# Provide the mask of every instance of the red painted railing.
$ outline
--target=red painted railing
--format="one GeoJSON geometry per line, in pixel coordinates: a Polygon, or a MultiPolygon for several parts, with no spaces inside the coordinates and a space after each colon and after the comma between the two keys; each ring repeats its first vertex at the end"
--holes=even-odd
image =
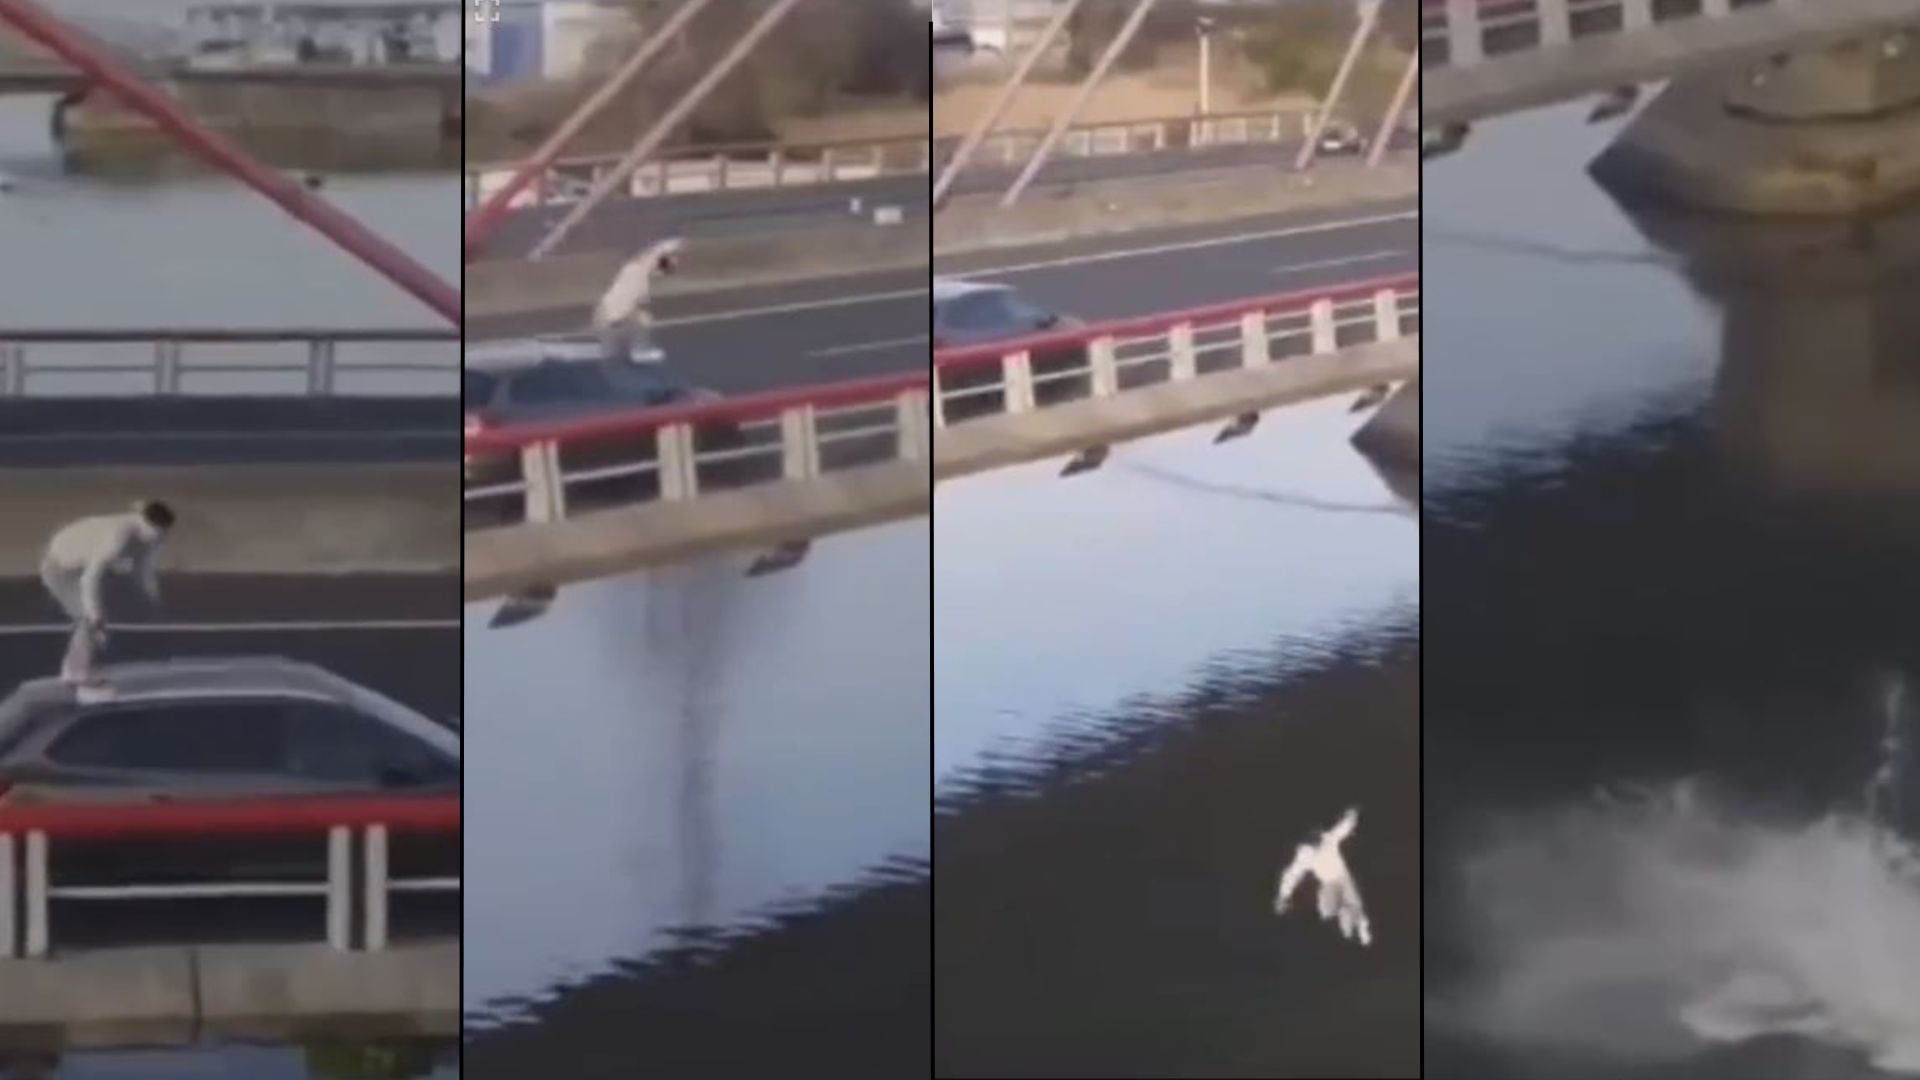
{"type": "Polygon", "coordinates": [[[440,798],[306,798],[122,804],[63,804],[0,806],[0,836],[42,832],[49,836],[76,839],[150,838],[157,837],[200,839],[216,835],[268,835],[323,831],[330,828],[384,825],[394,830],[414,832],[448,832],[461,828],[461,800],[457,795],[440,798]]]}
{"type": "Polygon", "coordinates": [[[457,835],[462,825],[459,795],[424,797],[309,797],[160,803],[0,805],[0,958],[47,956],[52,948],[52,901],[79,897],[91,902],[149,899],[190,900],[240,896],[325,897],[325,938],[336,950],[353,948],[356,911],[362,948],[379,951],[387,946],[391,891],[457,893],[459,878],[392,878],[387,840],[393,832],[457,835]],[[67,842],[165,840],[203,842],[223,837],[311,835],[326,842],[326,878],[312,881],[176,882],[71,886],[52,880],[56,865],[49,851],[67,842]],[[353,855],[355,833],[361,833],[357,875],[353,855]]]}

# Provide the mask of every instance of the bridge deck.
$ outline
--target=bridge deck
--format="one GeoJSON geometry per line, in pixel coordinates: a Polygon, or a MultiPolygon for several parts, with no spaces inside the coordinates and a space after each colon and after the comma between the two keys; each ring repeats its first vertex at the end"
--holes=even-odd
{"type": "MultiPolygon", "coordinates": [[[[1586,35],[1564,44],[1499,53],[1470,64],[1447,63],[1427,68],[1422,77],[1422,120],[1427,123],[1466,122],[1600,92],[1619,85],[1667,79],[1681,73],[1742,65],[1781,51],[1817,48],[1869,33],[1920,27],[1920,0],[1851,0],[1847,3],[1787,3],[1745,7],[1723,16],[1698,16],[1659,22],[1646,28],[1586,35]]],[[[1468,30],[1464,27],[1450,28],[1450,45],[1468,30]]],[[[1564,0],[1545,0],[1543,5],[1564,4],[1564,0]]]]}
{"type": "Polygon", "coordinates": [[[242,945],[130,947],[81,952],[42,960],[0,960],[0,1037],[11,1043],[44,1041],[61,1046],[186,1045],[205,1038],[295,1038],[347,1022],[370,1029],[451,1035],[459,1029],[460,944],[449,940],[403,945],[379,952],[346,952],[319,945],[242,945]]]}

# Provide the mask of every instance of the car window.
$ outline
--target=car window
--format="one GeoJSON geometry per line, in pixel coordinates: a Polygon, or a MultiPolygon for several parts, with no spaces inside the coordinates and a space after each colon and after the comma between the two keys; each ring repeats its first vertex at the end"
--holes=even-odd
{"type": "Polygon", "coordinates": [[[604,368],[600,363],[544,362],[514,375],[509,382],[509,397],[515,405],[546,405],[599,402],[607,399],[612,393],[604,368]]]}
{"type": "Polygon", "coordinates": [[[284,768],[282,729],[275,722],[276,702],[221,702],[123,708],[86,714],[73,722],[48,746],[47,757],[58,763],[80,767],[215,774],[277,772],[284,768]]]}
{"type": "Polygon", "coordinates": [[[294,775],[311,780],[375,786],[404,786],[445,783],[458,779],[459,766],[421,741],[350,709],[317,703],[303,703],[289,707],[285,714],[288,768],[294,775]]]}
{"type": "Polygon", "coordinates": [[[463,401],[467,407],[485,408],[493,403],[498,381],[491,373],[470,371],[463,372],[463,401]]]}
{"type": "Polygon", "coordinates": [[[617,364],[606,369],[606,375],[615,395],[621,400],[653,405],[670,404],[686,396],[685,387],[655,365],[617,364]]]}
{"type": "Polygon", "coordinates": [[[1014,294],[1007,294],[1004,299],[1004,310],[1010,323],[1024,330],[1039,330],[1053,325],[1059,321],[1054,314],[1014,294]]]}
{"type": "Polygon", "coordinates": [[[1006,307],[1007,294],[999,290],[993,290],[966,294],[948,301],[944,306],[942,325],[968,332],[1009,329],[1010,317],[1006,307]]]}

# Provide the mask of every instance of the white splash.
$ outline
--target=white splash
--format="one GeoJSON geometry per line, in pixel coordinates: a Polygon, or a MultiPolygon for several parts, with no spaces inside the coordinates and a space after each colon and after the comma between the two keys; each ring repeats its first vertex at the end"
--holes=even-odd
{"type": "Polygon", "coordinates": [[[1302,844],[1297,847],[1294,858],[1281,875],[1273,906],[1275,914],[1284,914],[1288,909],[1291,895],[1309,874],[1318,880],[1317,908],[1320,918],[1337,920],[1342,935],[1365,946],[1371,944],[1371,933],[1361,896],[1339,847],[1357,828],[1358,808],[1350,808],[1334,826],[1322,833],[1317,845],[1302,844]]]}
{"type": "Polygon", "coordinates": [[[1888,721],[1880,765],[1866,791],[1867,815],[1840,812],[1811,823],[1764,821],[1680,783],[1660,792],[1506,820],[1463,864],[1464,908],[1471,913],[1466,940],[1481,973],[1469,987],[1435,1004],[1435,1017],[1462,1024],[1516,1051],[1561,1051],[1633,1061],[1675,1059],[1697,1053],[1710,1043],[1732,1043],[1766,1035],[1794,1035],[1859,1052],[1887,1074],[1920,1076],[1920,855],[1895,825],[1904,754],[1905,684],[1897,681],[1885,697],[1888,721]]]}

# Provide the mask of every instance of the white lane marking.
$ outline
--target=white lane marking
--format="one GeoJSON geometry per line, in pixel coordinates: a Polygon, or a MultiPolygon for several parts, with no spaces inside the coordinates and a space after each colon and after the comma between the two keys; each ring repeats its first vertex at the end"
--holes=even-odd
{"type": "Polygon", "coordinates": [[[1353,265],[1363,263],[1396,259],[1408,256],[1413,253],[1405,249],[1386,249],[1379,251],[1338,258],[1318,260],[1296,264],[1284,265],[1273,268],[1269,273],[1280,276],[1284,276],[1353,265]]]}
{"type": "Polygon", "coordinates": [[[1115,261],[1325,233],[1384,224],[1420,220],[1418,210],[1219,237],[1212,237],[1137,248],[1093,253],[996,267],[985,267],[964,271],[957,275],[970,278],[988,275],[1010,275],[1089,264],[1115,261]]]}
{"type": "Polygon", "coordinates": [[[653,325],[658,327],[689,326],[740,320],[759,317],[884,302],[929,295],[930,287],[839,297],[766,306],[655,320],[653,325]]]}
{"type": "MultiPolygon", "coordinates": [[[[188,623],[108,623],[109,633],[221,634],[254,632],[263,633],[290,633],[397,632],[459,629],[463,625],[460,619],[409,619],[377,620],[354,620],[261,621],[188,623]]],[[[22,623],[18,624],[0,624],[0,638],[52,634],[66,635],[72,631],[71,623],[22,623]]]]}
{"type": "Polygon", "coordinates": [[[835,347],[813,351],[807,354],[810,357],[832,357],[901,347],[930,342],[930,335],[918,335],[905,338],[835,347]]]}

